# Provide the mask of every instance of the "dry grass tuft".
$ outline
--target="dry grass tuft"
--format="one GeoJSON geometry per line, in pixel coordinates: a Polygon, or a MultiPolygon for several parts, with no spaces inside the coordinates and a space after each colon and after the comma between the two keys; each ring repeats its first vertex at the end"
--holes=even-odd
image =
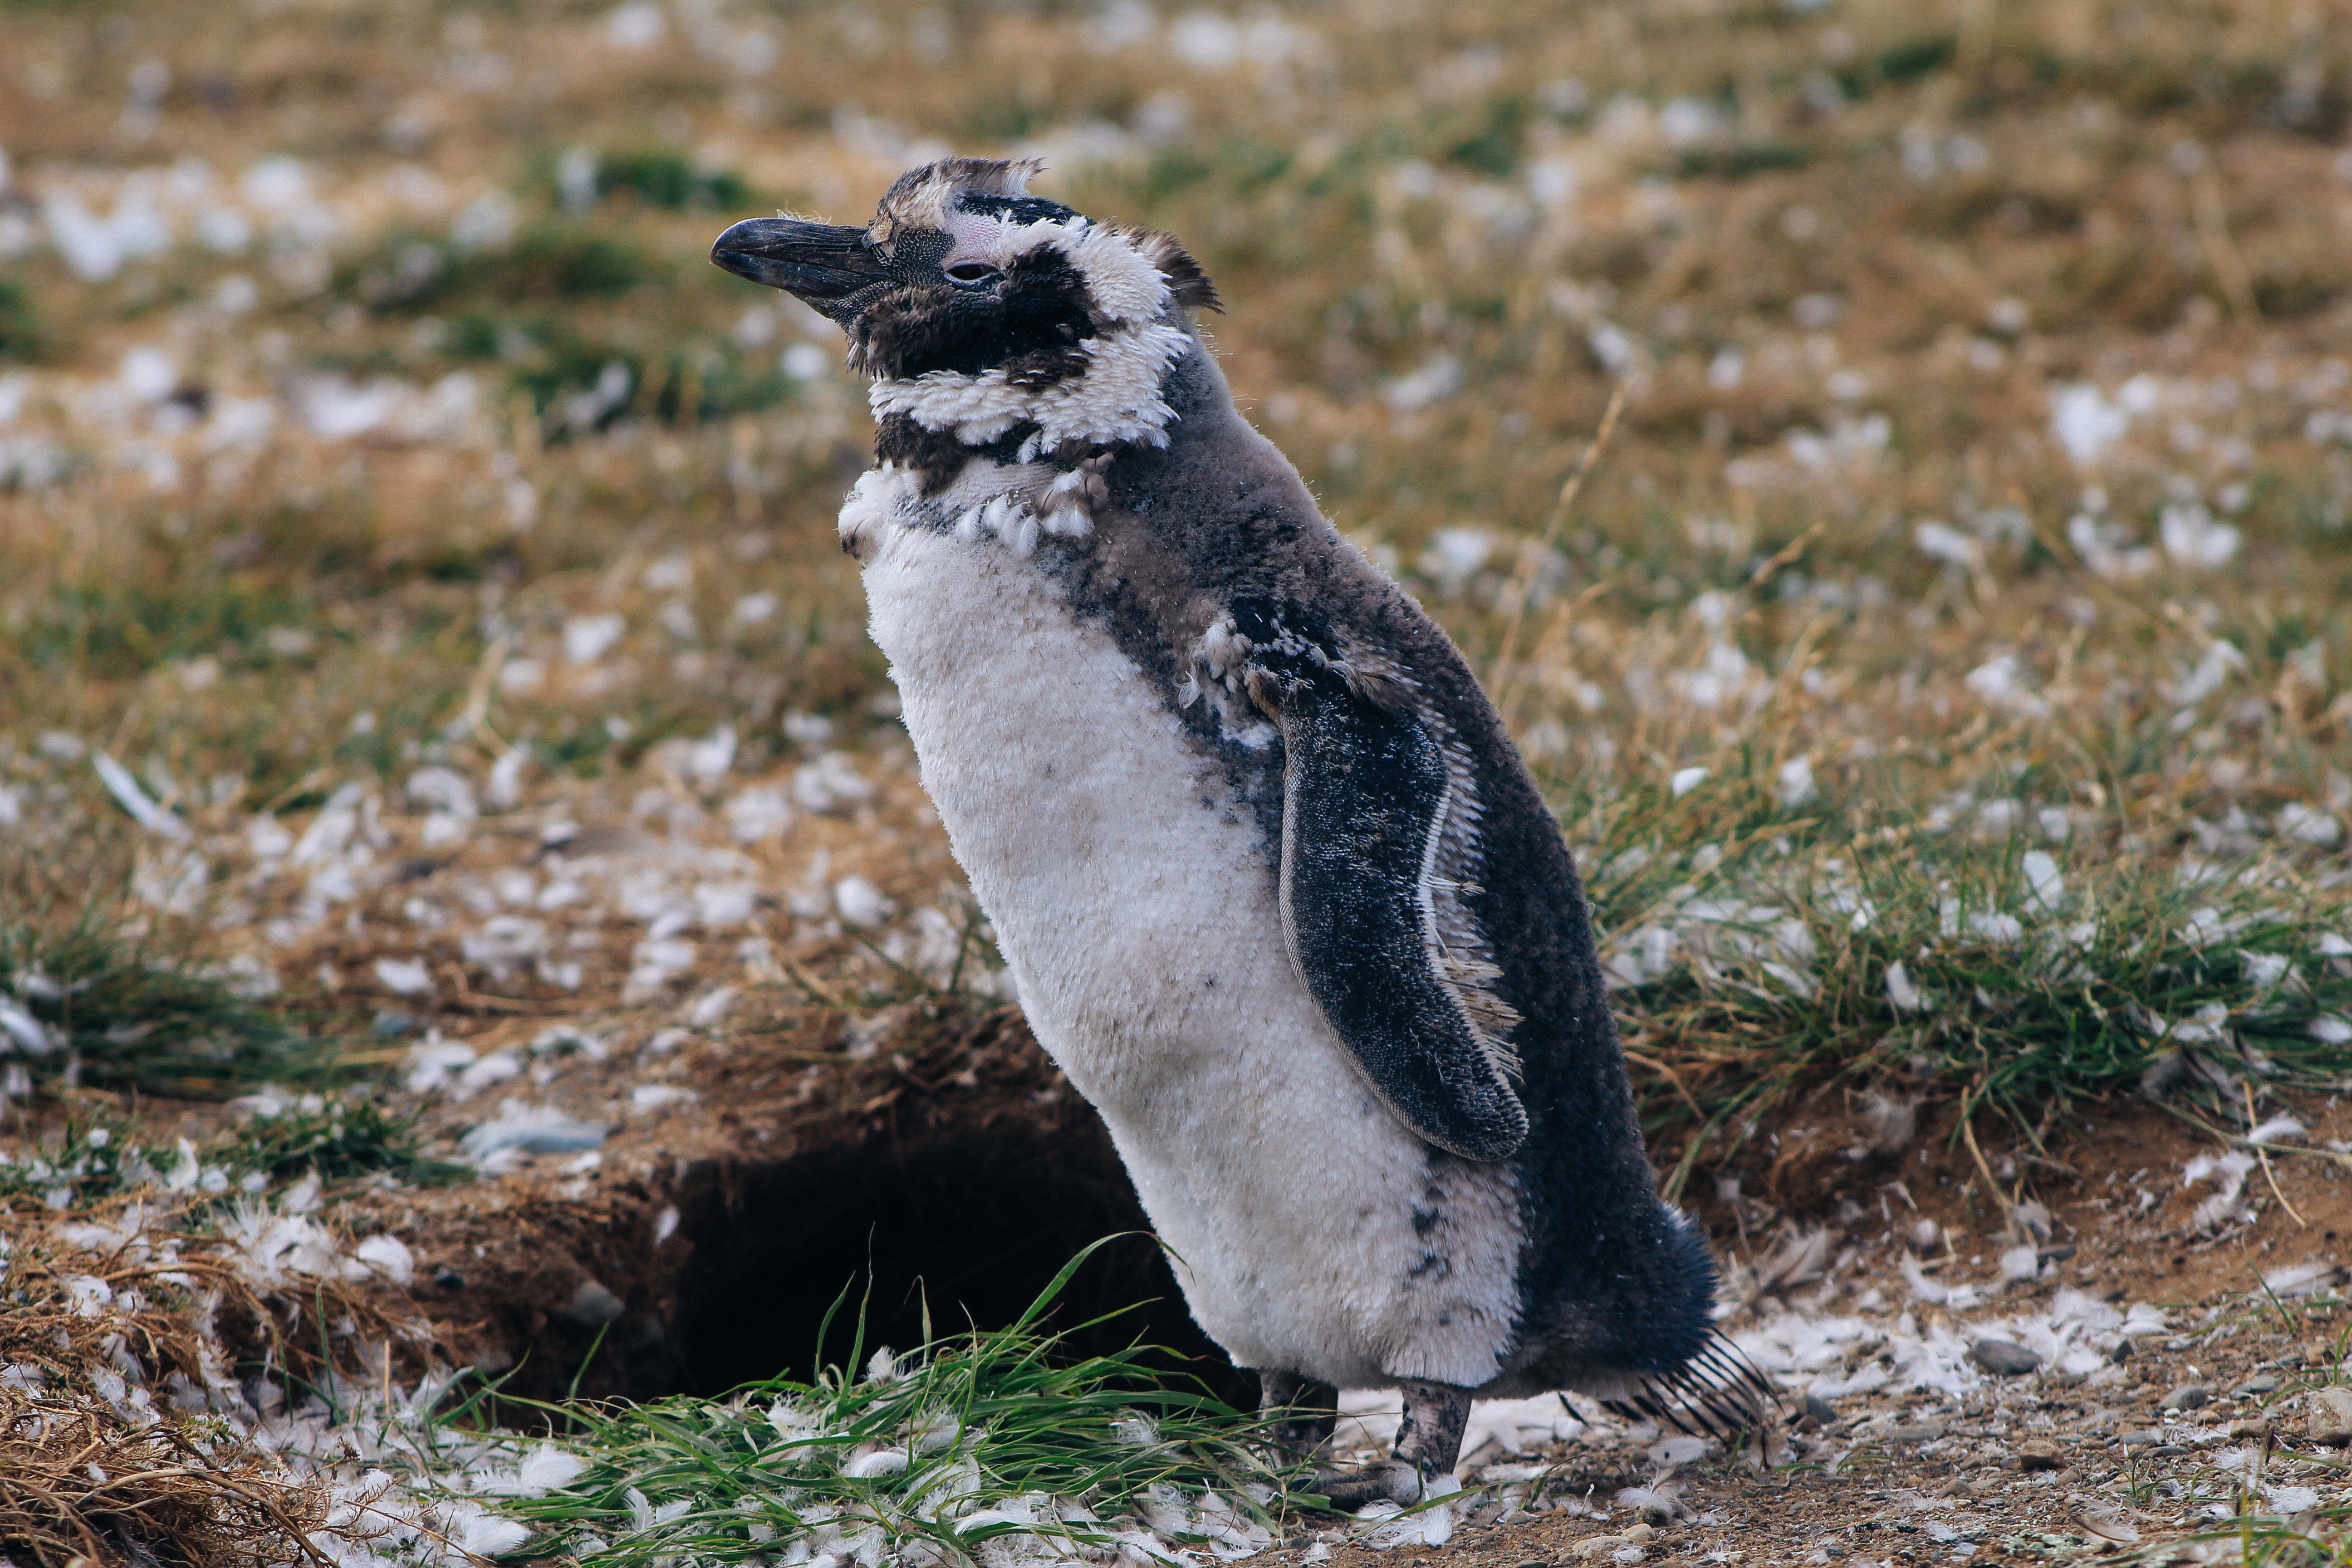
{"type": "Polygon", "coordinates": [[[282,1471],[248,1448],[216,1443],[199,1423],[160,1422],[142,1428],[127,1428],[88,1405],[29,1394],[16,1387],[0,1387],[0,1548],[42,1568],[65,1568],[76,1563],[183,1568],[257,1568],[304,1558],[324,1562],[306,1540],[326,1512],[315,1489],[288,1482],[282,1471]]]}
{"type": "Polygon", "coordinates": [[[46,1568],[64,1568],[72,1562],[214,1568],[321,1559],[308,1537],[327,1517],[327,1496],[307,1473],[223,1416],[227,1410],[250,1417],[237,1373],[258,1367],[266,1378],[328,1387],[362,1372],[355,1346],[423,1348],[392,1316],[381,1293],[334,1273],[257,1281],[257,1260],[275,1255],[268,1247],[241,1248],[206,1216],[209,1202],[192,1206],[150,1187],[134,1195],[44,1215],[46,1224],[7,1215],[6,1310],[0,1316],[0,1546],[46,1568]]]}

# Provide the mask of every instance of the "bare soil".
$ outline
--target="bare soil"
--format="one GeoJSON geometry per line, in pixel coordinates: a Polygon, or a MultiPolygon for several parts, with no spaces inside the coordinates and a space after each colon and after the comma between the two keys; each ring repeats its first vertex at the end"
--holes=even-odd
{"type": "MultiPolygon", "coordinates": [[[[1918,1106],[1908,1142],[1888,1149],[1885,1108],[1818,1094],[1795,1119],[1694,1183],[1689,1201],[1712,1229],[1748,1310],[1915,1317],[1929,1331],[1945,1310],[1915,1300],[1896,1267],[1907,1251],[1932,1279],[1977,1284],[1988,1299],[1961,1319],[2026,1310],[2066,1289],[2169,1311],[2169,1331],[2134,1340],[2119,1382],[2095,1389],[2051,1372],[1996,1380],[1961,1403],[1895,1386],[1796,1414],[1784,1462],[1764,1470],[1727,1456],[1677,1474],[1682,1501],[1643,1546],[1651,1555],[1737,1553],[1752,1562],[1954,1560],[1963,1546],[1993,1562],[2099,1543],[2079,1515],[2120,1519],[2153,1541],[2191,1529],[2201,1500],[2150,1490],[2170,1478],[2211,1486],[2210,1454],[2163,1421],[2168,1392],[2200,1384],[2213,1403],[2186,1415],[2206,1431],[2276,1415],[2268,1475],[2333,1483],[2336,1460],[2298,1441],[2297,1394],[2336,1377],[2336,1300],[2267,1302],[2260,1276],[2284,1265],[2336,1258],[2352,1223],[2352,1183],[2325,1144],[2352,1133],[2352,1111],[2319,1097],[2291,1108],[2310,1130],[2247,1176],[2244,1222],[2200,1233],[2191,1213],[2213,1189],[2183,1184],[2183,1165],[2225,1148],[2175,1110],[2124,1099],[2053,1118],[2042,1148],[1987,1134],[1972,1152],[1948,1102],[1918,1106]],[[2012,1206],[2038,1201],[2050,1215],[2042,1278],[2000,1289],[1997,1258],[2018,1239],[2012,1206]],[[2042,1469],[2021,1469],[2020,1445],[2037,1437],[2055,1446],[2042,1469]]],[[[575,1056],[540,1087],[542,1101],[596,1117],[648,1078],[686,1091],[663,1115],[620,1115],[593,1170],[555,1155],[456,1188],[353,1192],[335,1213],[353,1231],[394,1230],[417,1253],[414,1299],[443,1342],[521,1398],[706,1393],[817,1363],[819,1324],[836,1312],[824,1359],[843,1360],[861,1308],[865,1345],[917,1343],[924,1328],[1009,1322],[1087,1243],[1146,1225],[1100,1123],[1040,1052],[1013,1008],[961,1002],[910,1004],[877,1018],[821,1007],[760,1017],[667,1053],[617,1044],[602,1063],[575,1056]]],[[[1555,1450],[1564,1487],[1606,1517],[1555,1511],[1460,1531],[1443,1552],[1483,1564],[1572,1561],[1581,1542],[1621,1535],[1637,1517],[1611,1500],[1658,1474],[1643,1444],[1555,1450]]],[[[1154,1340],[1235,1399],[1248,1387],[1191,1324],[1149,1239],[1128,1233],[1095,1258],[1058,1311],[1067,1324],[1142,1300],[1145,1306],[1081,1336],[1088,1349],[1154,1340]]],[[[425,1130],[449,1142],[488,1115],[488,1096],[429,1107],[425,1130]]],[[[544,1019],[490,1024],[477,1047],[518,1041],[544,1019]]]]}

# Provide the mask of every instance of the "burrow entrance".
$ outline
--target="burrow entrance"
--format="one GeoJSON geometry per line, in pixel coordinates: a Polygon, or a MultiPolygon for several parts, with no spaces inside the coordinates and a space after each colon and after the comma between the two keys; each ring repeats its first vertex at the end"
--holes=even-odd
{"type": "Polygon", "coordinates": [[[602,1206],[447,1215],[443,1233],[467,1281],[434,1313],[454,1327],[468,1320],[508,1393],[530,1399],[711,1394],[777,1374],[806,1381],[820,1365],[847,1363],[864,1310],[863,1355],[885,1343],[903,1352],[922,1343],[926,1307],[935,1338],[1015,1322],[1078,1252],[1109,1237],[1062,1290],[1044,1325],[1068,1331],[1072,1356],[1116,1352],[1139,1342],[1166,1349],[1163,1367],[1189,1373],[1231,1402],[1253,1400],[1256,1388],[1194,1324],[1104,1126],[1036,1047],[1017,1015],[1005,1010],[925,1027],[925,1045],[879,1059],[824,1065],[815,1080],[793,1068],[791,1096],[761,1100],[756,1055],[734,1066],[744,1085],[709,1084],[704,1100],[733,1110],[736,1136],[677,1161],[660,1181],[605,1194],[602,1206]]]}
{"type": "Polygon", "coordinates": [[[680,1276],[675,1338],[683,1388],[709,1394],[781,1371],[804,1380],[822,1359],[837,1364],[849,1356],[862,1310],[865,1352],[883,1343],[904,1351],[922,1342],[926,1307],[934,1335],[1013,1323],[1073,1258],[1092,1243],[1110,1237],[1062,1290],[1046,1324],[1070,1330],[1073,1354],[1110,1353],[1139,1340],[1175,1352],[1186,1368],[1236,1398],[1232,1366],[1192,1322],[1129,1184],[1100,1128],[1081,1126],[1042,1138],[1031,1128],[1001,1125],[984,1129],[950,1128],[910,1143],[841,1147],[739,1171],[697,1203],[681,1226],[694,1234],[692,1258],[680,1276]]]}

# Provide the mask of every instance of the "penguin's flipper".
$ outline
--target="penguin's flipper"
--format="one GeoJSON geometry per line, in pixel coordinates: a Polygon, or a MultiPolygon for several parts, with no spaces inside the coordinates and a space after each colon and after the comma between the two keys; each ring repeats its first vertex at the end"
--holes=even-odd
{"type": "Polygon", "coordinates": [[[1515,1155],[1528,1134],[1528,1116],[1506,1073],[1507,1048],[1487,1037],[1447,972],[1429,889],[1450,789],[1447,761],[1436,739],[1412,713],[1369,701],[1335,670],[1304,658],[1285,668],[1252,672],[1251,694],[1277,719],[1286,744],[1285,812],[1280,871],[1280,908],[1286,944],[1315,1000],[1383,1103],[1422,1139],[1466,1159],[1495,1162],[1515,1155]]]}

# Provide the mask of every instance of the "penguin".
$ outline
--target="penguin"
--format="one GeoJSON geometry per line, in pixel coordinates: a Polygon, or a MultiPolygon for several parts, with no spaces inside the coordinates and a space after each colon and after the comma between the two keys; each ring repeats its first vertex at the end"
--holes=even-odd
{"type": "Polygon", "coordinates": [[[900,176],[862,228],[783,217],[737,222],[713,246],[719,268],[794,295],[845,331],[851,372],[870,379],[876,458],[841,507],[840,542],[860,562],[872,637],[887,658],[925,787],[997,939],[1035,1037],[1105,1121],[1201,1328],[1259,1380],[1268,1423],[1309,1452],[1331,1435],[1337,1387],[1398,1387],[1404,1416],[1390,1458],[1318,1482],[1335,1507],[1418,1500],[1455,1465],[1472,1399],[1570,1390],[1718,1435],[1756,1428],[1766,1388],[1715,1330],[1716,1274],[1701,1230],[1660,1199],[1640,1132],[1582,889],[1561,830],[1468,665],[1440,627],[1325,518],[1295,467],[1242,416],[1192,314],[1221,304],[1203,268],[1171,235],[1097,221],[1027,191],[1039,163],[949,157],[900,176]]]}

